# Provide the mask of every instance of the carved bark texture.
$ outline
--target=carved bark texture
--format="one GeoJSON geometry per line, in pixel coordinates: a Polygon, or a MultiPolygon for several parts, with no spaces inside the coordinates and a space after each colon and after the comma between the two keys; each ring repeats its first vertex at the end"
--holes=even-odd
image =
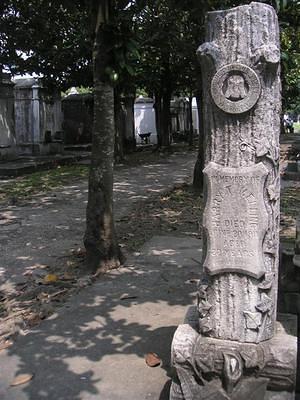
{"type": "MultiPolygon", "coordinates": [[[[279,233],[279,143],[281,100],[279,36],[277,18],[274,9],[267,5],[255,2],[248,5],[241,6],[228,10],[208,13],[207,23],[206,42],[197,50],[202,64],[204,103],[203,114],[205,138],[205,165],[212,162],[222,167],[238,168],[243,167],[251,167],[262,162],[268,171],[263,190],[263,200],[268,216],[267,229],[262,240],[261,249],[265,271],[264,275],[258,279],[242,273],[226,272],[231,265],[224,265],[224,272],[213,275],[207,274],[205,285],[200,288],[199,305],[201,311],[200,326],[203,334],[216,338],[234,340],[242,342],[261,342],[274,336],[274,327],[276,316],[279,233]],[[233,114],[221,109],[214,102],[211,92],[211,84],[216,72],[228,64],[241,64],[252,69],[258,78],[261,88],[256,105],[240,114],[237,104],[243,104],[240,100],[252,90],[252,79],[236,92],[242,73],[232,73],[226,84],[218,89],[223,92],[223,97],[232,100],[233,114]],[[229,86],[233,83],[233,89],[229,86]]],[[[205,231],[206,241],[204,259],[210,250],[208,237],[209,232],[205,231]]]]}

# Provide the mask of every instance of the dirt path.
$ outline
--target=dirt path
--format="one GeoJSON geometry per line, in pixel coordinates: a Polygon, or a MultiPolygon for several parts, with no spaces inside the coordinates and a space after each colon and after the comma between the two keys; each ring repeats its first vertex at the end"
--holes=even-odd
{"type": "MultiPolygon", "coordinates": [[[[0,208],[0,252],[1,256],[0,269],[0,291],[4,292],[13,291],[16,285],[21,285],[24,280],[24,274],[39,274],[46,266],[58,266],[65,256],[69,255],[71,250],[82,246],[82,239],[85,227],[85,211],[87,200],[87,182],[79,181],[74,184],[67,186],[62,190],[56,191],[43,196],[36,196],[29,202],[21,206],[9,206],[0,208]]],[[[174,154],[161,161],[145,165],[126,168],[118,168],[115,173],[114,193],[115,197],[115,219],[119,219],[125,215],[134,207],[136,203],[147,199],[189,179],[192,173],[196,155],[190,152],[174,154]]]]}

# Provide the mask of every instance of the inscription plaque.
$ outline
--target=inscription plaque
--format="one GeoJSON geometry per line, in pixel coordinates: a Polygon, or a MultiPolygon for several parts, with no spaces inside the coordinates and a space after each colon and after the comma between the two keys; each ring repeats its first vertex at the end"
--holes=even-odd
{"type": "Polygon", "coordinates": [[[209,274],[213,275],[226,272],[233,272],[242,273],[258,279],[265,273],[262,246],[263,239],[268,226],[268,216],[263,197],[264,184],[268,171],[264,164],[260,163],[247,167],[234,168],[221,166],[211,161],[204,170],[205,177],[207,181],[207,200],[203,218],[203,224],[206,234],[207,244],[204,265],[209,274]]]}
{"type": "Polygon", "coordinates": [[[212,80],[211,87],[211,95],[216,105],[222,110],[231,114],[239,114],[250,110],[256,103],[260,95],[261,89],[259,78],[253,69],[243,64],[237,63],[232,63],[224,66],[217,71],[212,80]]]}

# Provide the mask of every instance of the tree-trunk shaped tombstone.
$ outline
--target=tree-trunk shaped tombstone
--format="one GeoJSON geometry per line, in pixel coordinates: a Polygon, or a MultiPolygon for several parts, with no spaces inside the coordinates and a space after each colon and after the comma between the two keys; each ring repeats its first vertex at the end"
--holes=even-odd
{"type": "MultiPolygon", "coordinates": [[[[273,8],[253,2],[250,6],[242,6],[223,12],[208,13],[206,43],[200,46],[198,52],[203,68],[205,130],[206,136],[205,173],[207,201],[204,214],[205,250],[204,268],[207,272],[209,282],[204,300],[211,305],[211,310],[199,319],[204,333],[217,338],[237,340],[244,342],[258,342],[271,338],[274,334],[277,292],[279,233],[279,143],[281,102],[280,97],[280,67],[279,36],[277,18],[273,8]],[[214,317],[209,317],[213,311],[214,317]]],[[[199,302],[200,309],[202,300],[200,295],[199,302]]]]}
{"type": "Polygon", "coordinates": [[[180,325],[174,336],[172,347],[172,359],[177,372],[178,380],[172,383],[170,399],[174,400],[183,399],[264,399],[267,387],[283,390],[293,390],[296,360],[296,341],[283,335],[280,340],[275,334],[279,251],[279,207],[280,187],[279,164],[279,145],[281,98],[279,34],[277,17],[273,7],[256,2],[227,10],[208,13],[206,24],[206,42],[199,47],[198,53],[202,68],[204,142],[205,154],[205,208],[203,217],[204,237],[203,259],[204,277],[199,286],[196,315],[199,322],[198,326],[180,325]],[[287,341],[279,346],[279,340],[287,341]]]}

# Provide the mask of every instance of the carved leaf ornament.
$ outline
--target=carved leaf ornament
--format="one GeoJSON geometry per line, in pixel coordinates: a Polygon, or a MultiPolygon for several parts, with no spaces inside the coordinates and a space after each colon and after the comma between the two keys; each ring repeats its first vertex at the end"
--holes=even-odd
{"type": "Polygon", "coordinates": [[[268,189],[267,189],[269,197],[271,201],[276,201],[279,199],[280,195],[280,181],[278,177],[273,183],[274,184],[269,185],[268,189]]]}
{"type": "Polygon", "coordinates": [[[246,319],[246,325],[248,329],[257,330],[258,330],[261,325],[261,313],[257,312],[244,311],[244,315],[246,319]]]}
{"type": "Polygon", "coordinates": [[[257,310],[263,313],[271,312],[273,308],[273,303],[272,299],[267,295],[268,294],[262,293],[261,297],[261,301],[256,307],[257,310]]]}

